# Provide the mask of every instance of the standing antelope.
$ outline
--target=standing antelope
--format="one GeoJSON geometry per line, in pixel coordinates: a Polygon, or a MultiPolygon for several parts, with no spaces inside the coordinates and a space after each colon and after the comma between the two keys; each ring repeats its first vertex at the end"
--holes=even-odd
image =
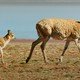
{"type": "Polygon", "coordinates": [[[4,63],[3,54],[3,47],[4,49],[6,45],[13,39],[14,39],[14,35],[9,29],[8,32],[4,37],[0,38],[0,49],[1,57],[2,61],[1,59],[2,63],[4,63]]]}
{"type": "Polygon", "coordinates": [[[78,21],[73,20],[71,19],[72,20],[68,19],[44,19],[40,21],[36,24],[36,28],[39,38],[37,40],[32,43],[32,45],[29,56],[28,57],[26,60],[26,63],[30,60],[31,56],[36,45],[40,43],[41,42],[42,42],[41,46],[42,54],[43,52],[44,62],[47,62],[48,61],[45,53],[44,52],[45,46],[47,42],[50,38],[51,37],[55,39],[61,40],[59,39],[63,40],[64,38],[66,41],[66,43],[63,51],[60,58],[61,63],[65,52],[68,47],[69,43],[72,41],[74,41],[77,46],[80,52],[80,46],[78,41],[80,38],[80,22],[78,21]]]}

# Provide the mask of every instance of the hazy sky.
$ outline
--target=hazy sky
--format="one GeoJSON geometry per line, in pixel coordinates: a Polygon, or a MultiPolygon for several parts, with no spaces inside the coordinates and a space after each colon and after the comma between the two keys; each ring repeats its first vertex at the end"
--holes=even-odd
{"type": "Polygon", "coordinates": [[[11,29],[15,34],[16,38],[23,38],[36,39],[38,37],[36,31],[35,26],[38,21],[44,18],[66,18],[80,20],[80,6],[78,5],[79,6],[75,5],[77,6],[73,5],[74,6],[70,5],[72,6],[68,5],[69,6],[65,5],[59,6],[60,5],[56,5],[46,6],[48,5],[42,6],[38,5],[34,6],[28,5],[29,6],[20,5],[22,6],[18,5],[1,5],[0,8],[0,34],[1,36],[5,35],[8,29],[11,29]]]}

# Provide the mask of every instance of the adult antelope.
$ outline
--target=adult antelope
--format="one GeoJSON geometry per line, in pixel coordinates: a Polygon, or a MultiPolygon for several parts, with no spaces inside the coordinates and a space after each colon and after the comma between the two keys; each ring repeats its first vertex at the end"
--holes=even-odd
{"type": "Polygon", "coordinates": [[[3,54],[3,50],[9,42],[13,39],[14,39],[14,35],[9,29],[7,33],[5,36],[1,38],[0,39],[0,47],[1,59],[2,63],[4,63],[3,54]]]}
{"type": "Polygon", "coordinates": [[[55,39],[61,40],[59,39],[63,40],[64,38],[66,41],[66,43],[63,51],[60,58],[61,63],[65,52],[68,47],[69,43],[72,41],[74,41],[77,46],[80,52],[80,46],[78,41],[80,37],[80,22],[78,21],[73,20],[71,19],[72,20],[68,19],[56,19],[52,18],[54,19],[44,19],[40,21],[36,24],[36,28],[39,38],[35,41],[32,43],[32,45],[29,56],[28,57],[26,60],[26,63],[30,60],[31,56],[36,45],[40,43],[41,42],[42,42],[41,46],[42,54],[43,52],[44,62],[47,62],[48,61],[45,53],[44,52],[45,46],[47,42],[50,38],[51,37],[55,39]]]}

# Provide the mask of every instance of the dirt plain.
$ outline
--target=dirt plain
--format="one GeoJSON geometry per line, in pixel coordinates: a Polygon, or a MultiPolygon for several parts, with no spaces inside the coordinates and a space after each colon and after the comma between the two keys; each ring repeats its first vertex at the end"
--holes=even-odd
{"type": "Polygon", "coordinates": [[[49,41],[46,46],[45,52],[47,55],[49,62],[48,64],[45,64],[43,60],[43,58],[40,47],[40,44],[36,46],[31,59],[30,59],[29,63],[26,64],[25,61],[29,54],[31,46],[32,41],[30,40],[16,40],[18,41],[14,40],[16,41],[12,41],[9,45],[5,47],[4,52],[4,59],[6,66],[6,67],[0,63],[0,80],[80,80],[80,55],[78,50],[75,44],[73,43],[75,42],[71,42],[69,47],[66,52],[64,56],[63,61],[62,63],[58,63],[58,60],[63,50],[65,42],[61,41],[55,41],[57,40],[49,41]]]}

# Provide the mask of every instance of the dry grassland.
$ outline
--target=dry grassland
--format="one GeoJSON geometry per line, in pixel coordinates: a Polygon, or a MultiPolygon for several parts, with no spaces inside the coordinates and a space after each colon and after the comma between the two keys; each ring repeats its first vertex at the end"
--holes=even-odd
{"type": "Polygon", "coordinates": [[[7,67],[4,67],[1,63],[0,61],[0,80],[80,80],[80,55],[78,50],[74,43],[72,42],[66,52],[62,63],[58,63],[58,59],[60,56],[63,50],[64,46],[64,42],[58,41],[49,42],[47,43],[45,52],[47,55],[48,59],[50,63],[49,64],[45,64],[43,60],[43,59],[40,47],[39,45],[37,46],[36,47],[33,54],[31,59],[30,59],[29,63],[26,64],[25,61],[30,51],[31,43],[33,42],[25,41],[16,41],[18,42],[14,41],[16,42],[11,42],[4,50],[4,59],[7,67]]]}

